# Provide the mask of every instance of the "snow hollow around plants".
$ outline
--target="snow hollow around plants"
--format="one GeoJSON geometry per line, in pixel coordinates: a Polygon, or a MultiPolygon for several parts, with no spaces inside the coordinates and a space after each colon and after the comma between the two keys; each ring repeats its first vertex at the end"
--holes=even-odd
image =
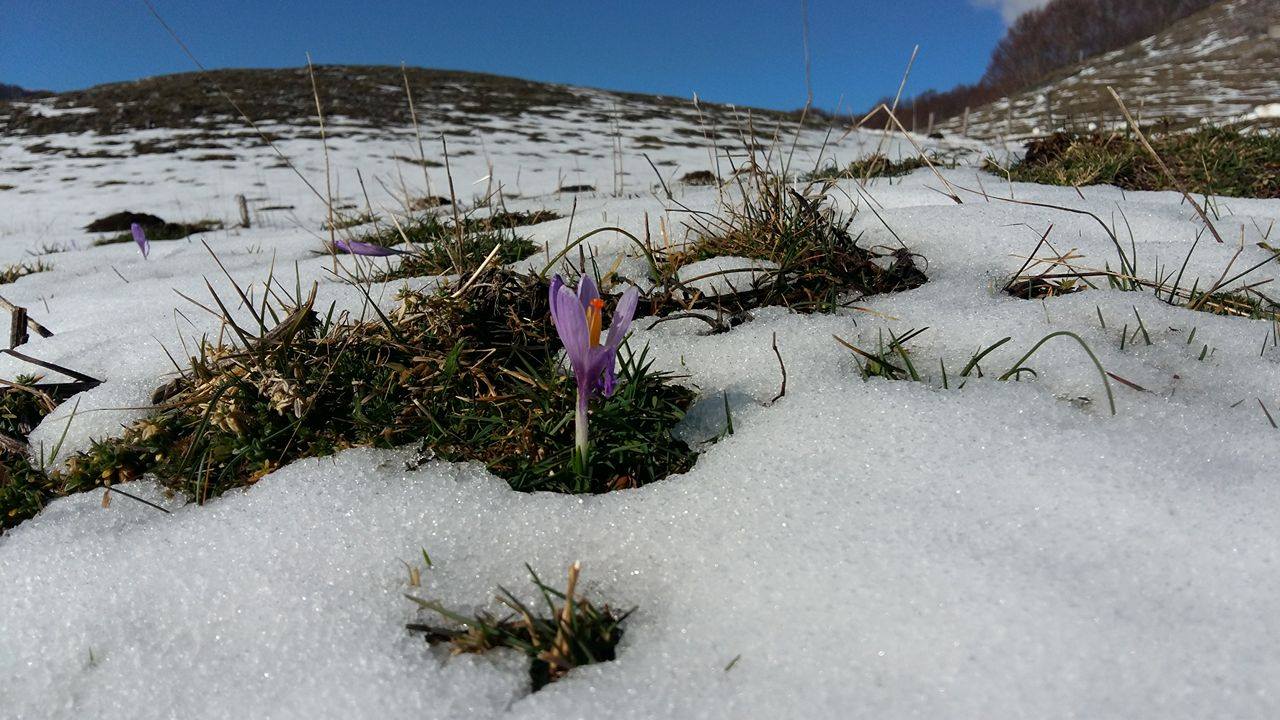
{"type": "MultiPolygon", "coordinates": [[[[698,440],[721,435],[727,403],[735,432],[707,445],[691,471],[641,488],[593,496],[517,493],[479,465],[432,462],[408,471],[409,451],[354,450],[296,462],[202,506],[166,497],[145,479],[126,489],[169,508],[170,515],[117,496],[104,510],[101,491],[63,498],[0,538],[0,717],[9,718],[683,718],[1272,717],[1280,713],[1280,513],[1276,513],[1280,439],[1258,402],[1280,418],[1280,356],[1269,323],[1175,308],[1146,293],[1093,290],[1042,301],[1015,299],[1000,290],[1051,224],[1054,247],[1084,254],[1081,264],[1117,267],[1112,242],[1091,217],[998,200],[1013,198],[1088,210],[1115,227],[1143,273],[1180,266],[1202,224],[1177,194],[1014,185],[965,165],[944,173],[965,202],[953,203],[929,169],[896,180],[843,181],[830,192],[862,243],[915,252],[930,281],[914,290],[856,301],[858,308],[811,316],[765,307],[727,333],[708,335],[705,322],[638,318],[629,342],[702,395],[679,432],[698,440]],[[421,617],[406,592],[464,611],[489,608],[499,585],[532,601],[525,563],[558,588],[570,563],[581,561],[587,598],[634,611],[614,661],[586,666],[532,694],[524,658],[507,652],[452,657],[404,628],[421,617]],[[832,337],[874,350],[879,336],[928,326],[908,347],[926,382],[863,381],[853,355],[832,337]],[[1144,390],[1111,381],[1118,414],[1111,416],[1100,375],[1079,344],[1056,337],[1031,358],[1020,382],[995,380],[1047,333],[1077,332],[1108,370],[1144,390]],[[1013,338],[981,362],[986,376],[957,389],[954,376],[979,348],[1013,338]],[[782,382],[773,337],[787,369],[786,396],[771,403],[782,382]],[[1120,341],[1140,318],[1151,340],[1120,341]],[[422,588],[410,588],[405,563],[422,567],[422,588]],[[953,375],[943,390],[939,362],[953,375]]],[[[205,240],[236,280],[260,290],[272,264],[285,285],[321,283],[318,304],[371,316],[361,293],[329,272],[323,205],[284,169],[264,170],[261,152],[226,168],[161,154],[105,165],[29,156],[18,141],[0,151],[0,211],[0,263],[16,262],[49,245],[70,248],[44,258],[54,268],[0,287],[0,293],[56,332],[21,351],[104,379],[104,384],[60,406],[30,437],[33,448],[69,454],[145,415],[152,390],[173,376],[166,354],[217,328],[217,320],[174,292],[206,301],[205,277],[227,298],[231,287],[199,240],[205,240]],[[83,225],[126,208],[179,221],[236,220],[234,196],[254,181],[295,209],[292,218],[154,244],[147,260],[130,244],[90,247],[83,225]],[[97,186],[120,174],[138,184],[97,186]]],[[[547,250],[517,265],[537,269],[575,236],[601,226],[680,229],[688,215],[664,196],[638,152],[626,155],[630,187],[622,198],[594,193],[571,197],[523,167],[521,209],[551,209],[566,217],[519,231],[547,250]]],[[[1203,237],[1185,272],[1211,286],[1243,242],[1240,269],[1267,257],[1256,245],[1280,216],[1280,201],[1221,198],[1214,204],[1225,245],[1203,237]]],[[[404,136],[339,143],[333,171],[350,199],[361,166],[376,208],[394,201],[369,179],[390,170],[361,158],[411,152],[404,136]]],[[[453,165],[459,194],[472,198],[490,183],[488,165],[472,154],[453,165]]],[[[854,134],[824,151],[844,163],[875,150],[878,134],[854,134]]],[[[718,210],[717,188],[672,186],[675,200],[691,210],[718,210]]],[[[613,170],[608,156],[578,164],[573,181],[608,189],[613,170]]],[[[587,241],[603,269],[634,246],[612,232],[587,241]]],[[[320,143],[293,141],[286,149],[323,188],[320,143]]],[[[709,168],[706,149],[681,148],[680,171],[709,168]]],[[[808,136],[793,165],[811,168],[822,137],[808,136]]],[[[497,182],[516,184],[515,164],[490,156],[497,182]]],[[[372,296],[388,307],[404,281],[372,287],[372,296]]],[[[7,356],[0,369],[10,379],[31,368],[7,356]]],[[[643,264],[631,257],[620,267],[643,283],[643,264]]],[[[1249,277],[1252,282],[1280,275],[1275,262],[1249,277]]],[[[896,137],[889,157],[911,153],[896,137]]]]}

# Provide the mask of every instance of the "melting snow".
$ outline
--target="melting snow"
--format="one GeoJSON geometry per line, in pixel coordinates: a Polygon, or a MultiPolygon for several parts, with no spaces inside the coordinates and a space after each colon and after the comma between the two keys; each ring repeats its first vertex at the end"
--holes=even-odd
{"type": "MultiPolygon", "coordinates": [[[[726,334],[706,335],[699,321],[638,322],[631,346],[649,345],[657,368],[685,375],[706,400],[690,415],[691,437],[715,435],[728,397],[736,433],[708,447],[690,473],[639,489],[594,497],[517,494],[479,466],[433,463],[409,472],[403,452],[358,450],[296,463],[204,507],[180,506],[143,481],[131,490],[172,508],[171,516],[119,499],[103,510],[98,492],[62,499],[0,540],[0,718],[439,717],[939,717],[1270,717],[1280,711],[1280,516],[1275,511],[1280,439],[1256,404],[1280,410],[1280,356],[1267,323],[1184,311],[1142,294],[1099,290],[1031,303],[998,292],[1051,223],[1054,246],[1115,266],[1111,243],[1089,216],[1000,201],[999,196],[1069,206],[1130,227],[1141,268],[1178,265],[1199,233],[1194,214],[1176,194],[1013,185],[965,167],[945,172],[966,202],[954,205],[928,170],[859,190],[846,180],[832,194],[845,209],[862,204],[851,231],[866,245],[904,246],[926,259],[930,283],[912,291],[860,301],[861,309],[811,317],[769,307],[726,334]],[[580,560],[591,597],[638,610],[628,623],[617,661],[583,668],[533,696],[521,661],[509,655],[446,657],[402,629],[414,616],[403,567],[426,549],[434,560],[419,594],[460,608],[488,606],[498,585],[526,594],[525,562],[549,580],[580,560]],[[881,333],[929,326],[910,348],[933,384],[860,380],[851,356],[831,336],[873,348],[881,333]],[[991,380],[1048,332],[1079,332],[1107,369],[1146,390],[1115,385],[1119,415],[1109,416],[1098,374],[1079,347],[1058,338],[1029,361],[1038,376],[1014,383],[991,380]],[[1006,336],[1014,339],[983,361],[989,377],[943,391],[938,361],[955,373],[975,351],[1006,336]],[[1153,340],[1120,346],[1121,327],[1135,328],[1139,313],[1153,340]],[[774,336],[790,377],[785,397],[770,405],[780,380],[774,336]]],[[[216,321],[174,294],[201,295],[204,277],[227,286],[198,238],[206,239],[235,277],[260,288],[270,265],[321,283],[321,303],[361,312],[361,297],[326,271],[319,202],[255,150],[228,169],[164,154],[104,162],[33,156],[13,144],[2,150],[0,179],[32,190],[0,192],[0,260],[11,262],[45,242],[77,246],[47,258],[54,268],[0,289],[58,333],[23,350],[107,380],[51,416],[32,437],[48,449],[69,425],[67,450],[119,432],[171,369],[162,348],[216,329],[216,321]],[[89,248],[80,225],[125,207],[174,219],[231,218],[234,195],[254,187],[265,203],[296,206],[289,217],[154,246],[149,261],[128,244],[89,248]],[[96,182],[117,176],[130,184],[95,189],[96,182]]],[[[501,157],[494,171],[530,196],[513,205],[569,212],[575,201],[552,192],[561,177],[609,187],[610,158],[567,161],[554,146],[530,145],[556,159],[501,157]]],[[[606,222],[640,235],[646,225],[680,229],[682,217],[637,173],[632,197],[579,197],[572,235],[606,222]]],[[[1224,236],[1244,239],[1240,265],[1267,257],[1256,245],[1280,214],[1280,201],[1221,199],[1216,206],[1224,236]]],[[[342,194],[355,194],[353,167],[387,178],[391,153],[413,154],[404,139],[356,138],[332,148],[342,194]]],[[[1186,275],[1211,284],[1240,247],[1201,240],[1186,275]]],[[[554,254],[570,234],[568,217],[528,229],[529,235],[554,254]]],[[[317,143],[284,142],[313,181],[323,162],[317,143]]],[[[685,208],[715,209],[717,189],[673,188],[685,208]]],[[[605,268],[630,242],[607,232],[592,240],[605,268]]],[[[454,167],[461,187],[490,171],[481,158],[463,155],[454,167]]],[[[705,148],[672,152],[681,170],[709,165],[705,148]]],[[[874,150],[879,136],[852,135],[842,161],[874,150]]],[[[0,366],[8,378],[26,369],[9,357],[0,366]]],[[[398,283],[375,290],[388,303],[398,283]]],[[[1273,263],[1252,279],[1280,276],[1273,263]]]]}

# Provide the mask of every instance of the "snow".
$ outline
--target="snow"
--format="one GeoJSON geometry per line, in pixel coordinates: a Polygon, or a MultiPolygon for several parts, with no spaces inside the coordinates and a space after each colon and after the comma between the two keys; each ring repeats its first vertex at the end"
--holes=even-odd
{"type": "Polygon", "coordinates": [[[679,280],[688,290],[697,292],[705,296],[713,296],[751,289],[768,277],[768,270],[778,268],[775,263],[750,258],[723,256],[691,263],[681,267],[678,273],[679,280]]]}
{"type": "MultiPolygon", "coordinates": [[[[1180,264],[1201,228],[1179,194],[1016,185],[966,167],[943,172],[965,202],[953,204],[929,169],[859,190],[847,180],[831,192],[864,246],[907,247],[928,261],[924,287],[859,301],[859,309],[812,317],[767,307],[727,333],[709,335],[698,320],[636,321],[631,347],[649,346],[656,369],[679,373],[702,394],[681,433],[704,440],[720,434],[727,397],[736,433],[708,446],[690,472],[649,486],[595,497],[516,493],[479,466],[435,462],[407,471],[405,451],[356,450],[300,461],[203,507],[167,500],[148,482],[127,489],[169,507],[171,515],[95,492],[62,499],[0,539],[0,718],[447,717],[919,717],[1170,718],[1274,716],[1280,708],[1280,578],[1273,566],[1280,542],[1275,483],[1280,444],[1256,401],[1280,410],[1280,354],[1267,323],[1176,309],[1145,294],[1096,290],[1034,303],[998,292],[1047,228],[1057,250],[1075,249],[1091,265],[1116,264],[1111,242],[1091,217],[1013,202],[1009,198],[1086,210],[1115,225],[1145,273],[1180,264]],[[461,608],[490,608],[498,585],[531,599],[524,563],[558,583],[571,561],[582,561],[588,597],[632,608],[617,661],[584,667],[532,695],[522,660],[507,654],[449,657],[403,629],[418,616],[405,591],[461,608]],[[929,383],[861,381],[851,355],[832,336],[872,349],[884,331],[928,327],[909,347],[929,383]],[[1078,344],[1056,337],[1027,362],[1038,374],[1019,383],[993,380],[1049,332],[1077,332],[1110,371],[1147,391],[1112,382],[1119,414],[1110,416],[1097,371],[1078,344]],[[1013,339],[983,361],[986,377],[943,390],[938,361],[954,376],[975,351],[1007,336],[1013,339]],[[433,559],[420,588],[408,588],[406,567],[427,550],[433,559]],[[1152,339],[1119,346],[1120,329],[1140,316],[1152,339]],[[774,337],[788,374],[787,395],[772,403],[781,383],[774,337]]],[[[173,369],[160,345],[183,358],[182,342],[217,332],[217,321],[173,292],[206,299],[205,276],[223,293],[230,288],[200,237],[236,278],[259,294],[272,263],[285,285],[320,283],[319,304],[365,314],[359,294],[334,278],[320,248],[323,206],[251,147],[230,168],[171,155],[134,156],[106,162],[27,154],[17,142],[0,150],[0,211],[0,261],[11,263],[45,242],[76,246],[46,258],[55,268],[0,289],[57,333],[22,349],[107,381],[58,409],[31,438],[48,452],[66,431],[63,454],[121,431],[173,369]],[[233,217],[233,197],[258,179],[263,203],[296,204],[294,218],[154,245],[147,261],[130,244],[90,248],[81,225],[125,207],[176,220],[233,217]],[[124,186],[96,187],[110,177],[135,178],[124,186]]],[[[642,236],[646,223],[681,240],[684,215],[638,172],[627,197],[579,196],[575,215],[526,229],[547,250],[522,264],[538,268],[571,237],[607,224],[642,236]]],[[[565,170],[561,153],[540,163],[488,142],[496,176],[526,195],[511,206],[571,212],[575,198],[554,193],[560,178],[608,189],[613,169],[607,153],[565,170]]],[[[1223,246],[1202,238],[1186,272],[1211,284],[1243,243],[1239,266],[1260,262],[1280,200],[1216,199],[1223,246]]],[[[354,194],[354,169],[398,183],[388,156],[416,154],[405,135],[349,138],[331,146],[342,194],[354,194]]],[[[318,142],[283,141],[310,179],[324,183],[318,142]]],[[[588,240],[602,267],[635,248],[617,232],[588,240]]],[[[722,199],[715,188],[682,188],[668,182],[686,209],[713,210],[722,199]]],[[[855,134],[834,150],[843,162],[876,149],[879,134],[855,134]]],[[[490,173],[479,152],[453,165],[460,188],[490,173]]],[[[670,149],[677,173],[709,166],[706,148],[670,149]]],[[[612,140],[602,127],[580,142],[608,149],[612,140]]],[[[638,279],[644,264],[631,257],[619,270],[638,279]]],[[[77,147],[99,147],[107,138],[65,138],[77,147]]],[[[28,369],[4,357],[5,378],[28,369]]],[[[385,305],[399,284],[374,287],[385,305]]],[[[1250,279],[1280,277],[1274,262],[1250,279]]],[[[747,268],[740,258],[708,263],[747,268]]],[[[393,200],[373,189],[375,207],[393,200]]]]}
{"type": "Polygon", "coordinates": [[[1252,111],[1242,116],[1242,120],[1280,118],[1280,103],[1270,103],[1255,107],[1252,111]]]}
{"type": "Polygon", "coordinates": [[[1106,89],[1111,86],[1139,118],[1168,120],[1174,129],[1194,128],[1199,123],[1229,125],[1249,116],[1254,107],[1274,103],[1280,96],[1280,62],[1266,31],[1280,15],[1274,0],[1223,0],[1127,47],[1084,59],[1082,65],[1045,84],[977,108],[964,116],[942,120],[934,126],[949,134],[963,132],[972,137],[1023,141],[1034,136],[1033,128],[1051,118],[1064,129],[1075,130],[1101,115],[1109,117],[1119,115],[1106,89]],[[1052,108],[1046,107],[1042,97],[1052,96],[1052,108]]]}

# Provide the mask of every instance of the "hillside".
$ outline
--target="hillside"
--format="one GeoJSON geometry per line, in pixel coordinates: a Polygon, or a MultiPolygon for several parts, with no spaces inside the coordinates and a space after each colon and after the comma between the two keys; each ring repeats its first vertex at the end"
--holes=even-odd
{"type": "MultiPolygon", "coordinates": [[[[414,128],[400,68],[368,66],[317,66],[316,83],[325,112],[324,145],[307,69],[232,70],[164,76],[0,105],[0,126],[10,140],[0,151],[0,197],[38,197],[77,180],[84,213],[52,221],[69,229],[90,222],[88,208],[104,205],[123,210],[168,198],[197,206],[205,216],[229,222],[237,218],[235,195],[245,194],[252,212],[268,223],[300,208],[323,207],[325,201],[303,183],[276,151],[283,153],[318,190],[328,163],[335,179],[330,189],[339,208],[366,205],[366,196],[399,206],[404,195],[448,197],[451,173],[455,194],[464,200],[501,189],[504,198],[542,196],[566,189],[614,193],[644,191],[675,185],[689,172],[729,175],[757,149],[793,139],[797,172],[830,162],[845,163],[881,149],[894,160],[915,153],[907,141],[870,131],[842,135],[817,122],[799,130],[796,119],[782,113],[652,96],[550,84],[482,74],[411,68],[408,72],[419,127],[414,128]],[[273,150],[214,87],[221,86],[276,146],[273,150]]],[[[942,155],[977,158],[984,146],[976,143],[923,141],[942,155]]],[[[38,204],[22,216],[37,224],[44,211],[38,204]]]]}
{"type": "MultiPolygon", "coordinates": [[[[969,112],[968,136],[985,139],[1029,137],[1056,129],[1082,130],[1117,125],[1121,115],[1105,88],[1113,86],[1145,123],[1167,120],[1174,129],[1205,123],[1243,123],[1256,126],[1273,126],[1280,122],[1280,94],[1280,38],[1269,35],[1280,20],[1280,0],[1225,0],[1129,47],[1093,58],[1064,70],[1035,87],[969,112]]],[[[940,122],[936,127],[946,134],[960,133],[965,127],[962,116],[940,122]]]]}
{"type": "MultiPolygon", "coordinates": [[[[320,66],[314,68],[316,83],[326,114],[368,127],[382,127],[409,122],[404,80],[406,75],[421,120],[436,126],[451,123],[461,131],[476,131],[475,121],[517,117],[526,113],[551,116],[581,112],[601,122],[636,122],[670,116],[696,120],[697,112],[686,99],[587,89],[488,74],[419,68],[383,66],[320,66]]],[[[317,109],[307,68],[280,69],[230,69],[160,76],[57,94],[36,105],[0,105],[0,125],[15,135],[92,132],[107,134],[151,128],[211,130],[244,124],[218,88],[224,90],[255,121],[313,126],[317,109]]],[[[706,105],[703,110],[721,122],[731,110],[723,105],[706,105]]],[[[776,120],[785,114],[764,110],[749,110],[758,117],[776,120]]]]}
{"type": "Polygon", "coordinates": [[[156,78],[8,105],[0,167],[0,319],[18,318],[0,367],[0,720],[224,720],[228,718],[547,720],[1098,718],[1149,720],[1280,717],[1280,514],[1274,513],[1280,452],[1280,264],[1274,262],[1280,199],[1208,198],[1221,243],[1179,193],[1015,183],[981,170],[986,143],[804,127],[778,115],[485,76],[414,71],[422,150],[394,68],[323,68],[318,79],[327,112],[322,137],[306,75],[296,70],[219,73],[281,154],[266,145],[195,76],[156,78]],[[790,181],[833,160],[842,165],[821,182],[790,181]],[[908,163],[845,166],[879,151],[908,163]],[[955,163],[920,168],[914,145],[955,163]]]}
{"type": "Polygon", "coordinates": [[[50,95],[45,91],[33,91],[19,86],[0,83],[0,102],[11,100],[17,100],[50,95]]]}

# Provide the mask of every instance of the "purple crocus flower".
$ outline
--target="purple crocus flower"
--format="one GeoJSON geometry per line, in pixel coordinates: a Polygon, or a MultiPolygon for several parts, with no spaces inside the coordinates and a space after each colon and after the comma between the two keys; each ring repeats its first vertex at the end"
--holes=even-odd
{"type": "Polygon", "coordinates": [[[638,292],[634,287],[628,288],[619,300],[605,341],[601,344],[602,314],[604,304],[594,280],[585,275],[580,279],[576,292],[565,285],[559,275],[553,278],[550,288],[550,312],[572,368],[577,386],[577,403],[575,417],[575,444],[579,461],[585,466],[588,447],[588,405],[590,398],[598,394],[610,396],[616,383],[615,364],[617,350],[625,337],[637,308],[638,292]]]}
{"type": "Polygon", "coordinates": [[[339,239],[334,242],[337,249],[350,254],[362,256],[382,257],[401,254],[406,254],[402,251],[366,242],[339,239]]]}
{"type": "Polygon", "coordinates": [[[141,225],[135,222],[131,224],[131,231],[133,238],[143,254],[144,259],[148,257],[150,244],[141,225]]]}

